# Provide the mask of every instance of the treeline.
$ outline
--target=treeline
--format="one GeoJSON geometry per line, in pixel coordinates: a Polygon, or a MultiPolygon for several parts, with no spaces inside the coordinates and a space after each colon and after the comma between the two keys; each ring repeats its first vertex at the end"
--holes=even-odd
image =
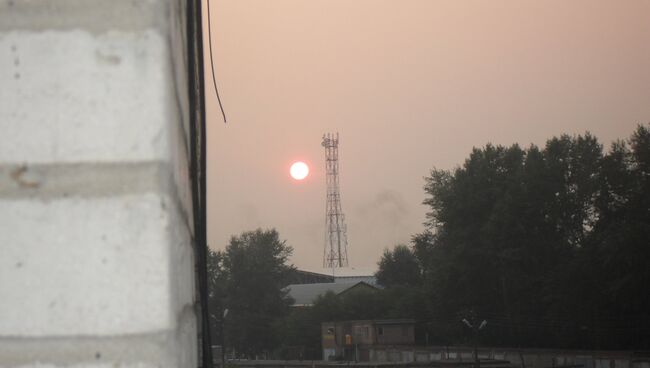
{"type": "Polygon", "coordinates": [[[289,314],[289,306],[292,302],[283,289],[294,268],[289,265],[288,259],[293,249],[280,239],[277,231],[257,229],[232,237],[225,251],[210,251],[208,255],[208,280],[211,335],[213,345],[221,345],[225,342],[226,350],[239,357],[271,356],[281,343],[281,320],[289,314]]]}
{"type": "Polygon", "coordinates": [[[220,323],[224,308],[229,309],[225,325],[226,345],[250,356],[263,353],[280,358],[320,358],[320,322],[335,320],[395,318],[412,318],[418,321],[417,339],[419,344],[466,344],[471,342],[474,333],[461,321],[466,320],[476,326],[486,319],[487,324],[478,335],[480,344],[495,346],[609,349],[650,349],[650,129],[640,125],[628,140],[614,142],[608,151],[590,134],[551,138],[544,147],[492,146],[474,149],[463,165],[452,171],[434,169],[426,179],[424,203],[429,207],[425,231],[413,236],[411,243],[384,251],[376,277],[385,288],[374,292],[345,293],[341,298],[331,294],[320,297],[313,308],[289,309],[290,301],[281,289],[291,268],[286,262],[292,250],[282,242],[274,230],[249,232],[233,238],[224,252],[212,253],[211,278],[215,344],[221,342],[220,323]]]}
{"type": "Polygon", "coordinates": [[[428,332],[434,342],[446,344],[462,342],[471,335],[461,320],[488,321],[479,336],[483,344],[514,346],[613,349],[650,348],[650,130],[640,125],[628,140],[615,142],[606,153],[593,135],[551,138],[542,149],[533,145],[525,150],[517,145],[509,147],[487,145],[481,149],[474,149],[463,165],[453,171],[433,170],[426,180],[427,230],[413,237],[411,247],[399,247],[385,253],[380,263],[379,278],[386,286],[406,285],[425,294],[426,312],[414,317],[427,322],[428,332]],[[413,276],[414,262],[419,272],[413,276]]]}

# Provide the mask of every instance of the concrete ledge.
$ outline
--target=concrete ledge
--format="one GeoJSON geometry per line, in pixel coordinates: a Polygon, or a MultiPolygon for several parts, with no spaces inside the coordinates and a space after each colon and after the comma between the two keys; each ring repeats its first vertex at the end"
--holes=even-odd
{"type": "Polygon", "coordinates": [[[81,197],[85,198],[102,197],[150,192],[171,192],[170,185],[172,174],[168,164],[157,162],[139,162],[127,163],[82,163],[60,164],[0,164],[0,198],[12,199],[31,198],[43,200],[70,197],[81,197]]]}
{"type": "Polygon", "coordinates": [[[175,331],[168,331],[146,334],[105,337],[36,338],[0,338],[0,368],[27,367],[103,367],[111,368],[118,367],[159,368],[196,367],[196,356],[187,356],[196,350],[196,325],[190,315],[179,323],[182,327],[175,331]]]}
{"type": "Polygon", "coordinates": [[[148,334],[101,338],[93,337],[51,338],[0,338],[0,367],[13,367],[38,362],[46,362],[54,366],[63,365],[67,366],[78,364],[97,366],[119,362],[121,366],[146,366],[156,366],[166,361],[169,341],[171,337],[171,333],[148,334]]]}
{"type": "Polygon", "coordinates": [[[140,30],[150,28],[166,28],[168,23],[169,0],[59,0],[0,0],[0,31],[26,29],[33,31],[54,30],[81,28],[93,32],[102,32],[113,29],[130,30],[140,30]]]}

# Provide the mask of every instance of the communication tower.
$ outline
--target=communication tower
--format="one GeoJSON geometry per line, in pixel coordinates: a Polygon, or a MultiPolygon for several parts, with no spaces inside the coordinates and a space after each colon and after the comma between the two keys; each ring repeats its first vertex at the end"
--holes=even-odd
{"type": "Polygon", "coordinates": [[[326,209],[326,223],[325,242],[323,264],[324,267],[333,269],[348,266],[347,252],[347,232],[344,215],[342,209],[341,204],[339,182],[339,173],[338,150],[339,137],[338,133],[334,134],[326,133],[323,137],[322,145],[325,149],[326,163],[326,182],[327,186],[326,209]]]}

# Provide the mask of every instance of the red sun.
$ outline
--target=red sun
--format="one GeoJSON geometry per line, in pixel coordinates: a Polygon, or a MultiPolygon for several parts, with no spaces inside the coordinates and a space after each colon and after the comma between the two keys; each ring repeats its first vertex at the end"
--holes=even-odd
{"type": "Polygon", "coordinates": [[[309,172],[309,167],[303,162],[298,161],[292,164],[290,170],[290,176],[296,180],[302,180],[306,178],[308,176],[309,172]]]}

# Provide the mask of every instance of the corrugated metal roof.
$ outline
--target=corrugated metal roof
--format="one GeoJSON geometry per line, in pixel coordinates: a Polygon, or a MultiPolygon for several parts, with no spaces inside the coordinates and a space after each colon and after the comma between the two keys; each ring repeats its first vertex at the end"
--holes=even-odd
{"type": "Polygon", "coordinates": [[[375,276],[337,276],[334,278],[334,282],[336,283],[357,282],[362,281],[371,285],[376,286],[377,284],[377,280],[375,276]]]}
{"type": "Polygon", "coordinates": [[[331,268],[317,268],[307,270],[311,272],[328,275],[332,275],[336,277],[344,276],[370,276],[374,275],[377,271],[377,267],[345,267],[341,268],[337,268],[333,271],[331,268]]]}
{"type": "Polygon", "coordinates": [[[374,286],[361,281],[357,281],[353,282],[327,283],[301,284],[295,284],[287,286],[286,289],[290,297],[294,299],[294,306],[309,306],[313,304],[319,295],[323,295],[329,291],[331,291],[337,295],[360,284],[366,285],[367,287],[374,288],[374,286]]]}

